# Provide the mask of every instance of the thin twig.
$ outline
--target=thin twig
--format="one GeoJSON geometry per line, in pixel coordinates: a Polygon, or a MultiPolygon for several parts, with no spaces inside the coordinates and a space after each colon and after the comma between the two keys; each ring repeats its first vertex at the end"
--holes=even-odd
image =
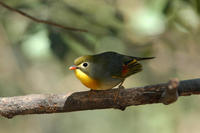
{"type": "Polygon", "coordinates": [[[36,22],[50,25],[60,28],[67,30],[75,31],[84,32],[88,32],[88,30],[84,29],[75,28],[71,27],[67,27],[53,22],[39,19],[32,16],[28,14],[17,9],[11,7],[4,3],[0,1],[0,4],[1,6],[6,8],[7,9],[15,12],[21,14],[21,15],[26,17],[36,22]]]}

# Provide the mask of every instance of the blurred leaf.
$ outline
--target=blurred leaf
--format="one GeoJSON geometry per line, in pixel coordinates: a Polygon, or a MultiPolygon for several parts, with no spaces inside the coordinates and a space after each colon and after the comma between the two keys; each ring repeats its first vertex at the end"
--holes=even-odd
{"type": "Polygon", "coordinates": [[[142,9],[137,12],[132,13],[131,20],[131,27],[134,29],[132,30],[138,34],[147,35],[155,35],[163,33],[165,30],[165,25],[164,16],[158,12],[152,11],[148,9],[142,9]]]}
{"type": "Polygon", "coordinates": [[[50,48],[50,43],[47,35],[47,31],[46,30],[42,30],[44,31],[41,31],[26,38],[26,39],[22,44],[22,49],[24,53],[25,53],[27,57],[35,59],[40,59],[38,60],[49,57],[51,55],[50,48]]]}

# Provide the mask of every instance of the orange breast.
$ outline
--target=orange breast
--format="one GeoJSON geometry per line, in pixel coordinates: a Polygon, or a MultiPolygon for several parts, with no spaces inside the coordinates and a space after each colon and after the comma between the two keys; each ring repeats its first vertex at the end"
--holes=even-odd
{"type": "Polygon", "coordinates": [[[100,86],[99,82],[93,79],[83,72],[81,70],[77,69],[76,68],[75,73],[76,77],[87,87],[91,89],[96,90],[100,88],[100,86]]]}

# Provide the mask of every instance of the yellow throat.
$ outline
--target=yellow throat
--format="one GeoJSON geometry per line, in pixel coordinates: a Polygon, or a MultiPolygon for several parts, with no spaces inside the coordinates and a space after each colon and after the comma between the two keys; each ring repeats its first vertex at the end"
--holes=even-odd
{"type": "Polygon", "coordinates": [[[91,89],[96,90],[100,87],[98,81],[95,80],[90,77],[79,69],[76,69],[75,72],[76,77],[87,87],[91,89]]]}

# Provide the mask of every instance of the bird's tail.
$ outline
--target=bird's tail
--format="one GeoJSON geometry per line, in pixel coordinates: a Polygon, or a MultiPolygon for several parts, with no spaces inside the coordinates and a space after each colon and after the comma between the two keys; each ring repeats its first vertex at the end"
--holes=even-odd
{"type": "Polygon", "coordinates": [[[156,57],[136,57],[134,58],[138,61],[145,60],[154,59],[156,57]]]}

